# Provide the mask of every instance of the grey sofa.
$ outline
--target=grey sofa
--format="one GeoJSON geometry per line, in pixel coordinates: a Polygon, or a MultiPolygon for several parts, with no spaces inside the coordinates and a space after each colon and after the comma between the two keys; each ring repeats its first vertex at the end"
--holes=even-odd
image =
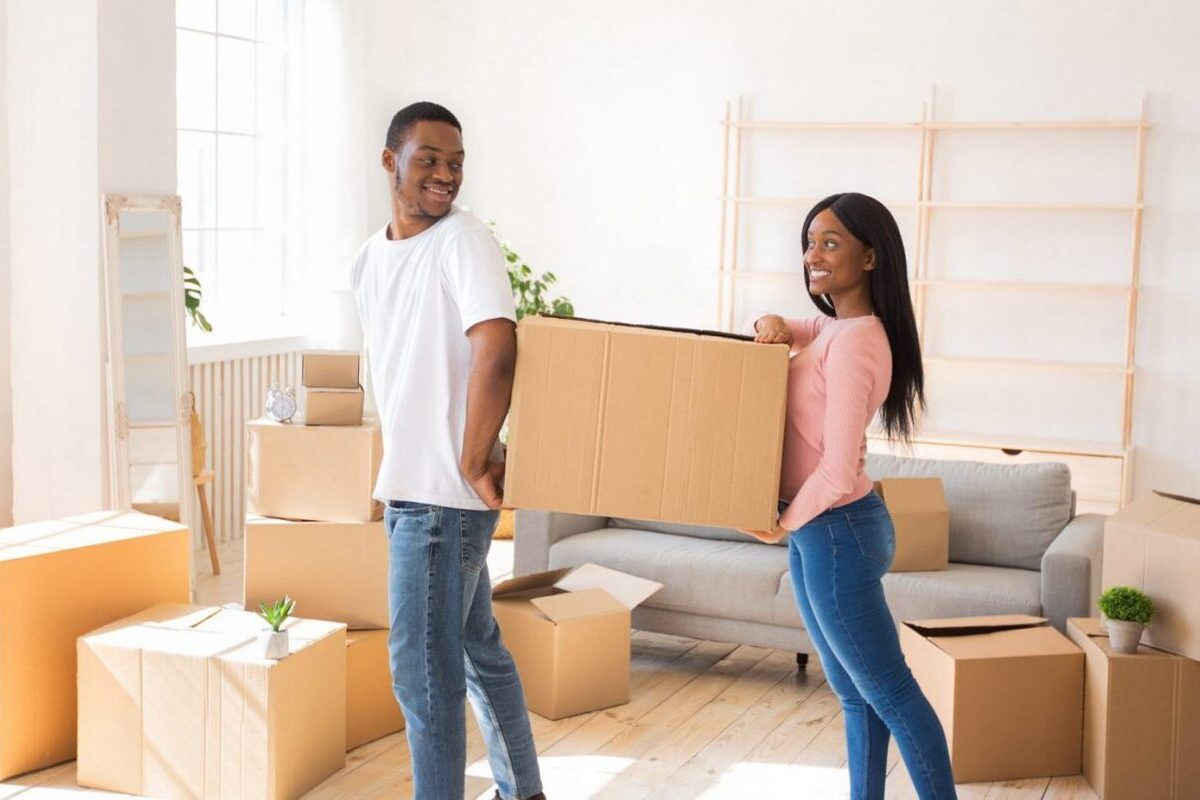
{"type": "MultiPolygon", "coordinates": [[[[1099,591],[1104,516],[1075,514],[1068,467],[1059,463],[1004,465],[869,455],[866,469],[871,478],[936,476],[943,480],[950,514],[950,565],[947,571],[888,574],[883,581],[889,607],[897,620],[996,614],[1032,614],[1046,617],[1061,630],[1069,616],[1092,616],[1099,591]]],[[[789,579],[786,546],[762,544],[734,530],[538,511],[517,511],[514,572],[518,575],[591,562],[661,582],[665,587],[634,612],[633,625],[637,629],[810,653],[811,646],[796,608],[789,579]]]]}

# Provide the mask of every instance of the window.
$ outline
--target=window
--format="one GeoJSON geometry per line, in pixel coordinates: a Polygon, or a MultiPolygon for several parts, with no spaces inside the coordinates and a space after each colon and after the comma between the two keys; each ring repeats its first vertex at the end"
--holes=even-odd
{"type": "Polygon", "coordinates": [[[287,0],[177,0],[177,181],[182,203],[183,257],[203,283],[203,308],[217,333],[248,330],[280,316],[283,311],[284,238],[286,203],[287,0]]]}

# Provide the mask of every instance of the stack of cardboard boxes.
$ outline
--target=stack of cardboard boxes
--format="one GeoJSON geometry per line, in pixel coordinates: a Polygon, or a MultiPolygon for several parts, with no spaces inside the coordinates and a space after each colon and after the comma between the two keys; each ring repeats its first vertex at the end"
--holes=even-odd
{"type": "Polygon", "coordinates": [[[371,497],[382,456],[382,438],[377,420],[363,420],[359,357],[356,353],[304,353],[302,363],[304,424],[280,423],[260,418],[247,424],[247,515],[245,529],[245,605],[250,611],[289,594],[302,617],[343,622],[349,629],[346,638],[346,747],[350,749],[403,728],[403,718],[392,694],[387,645],[389,620],[387,586],[388,552],[381,505],[371,497]]]}

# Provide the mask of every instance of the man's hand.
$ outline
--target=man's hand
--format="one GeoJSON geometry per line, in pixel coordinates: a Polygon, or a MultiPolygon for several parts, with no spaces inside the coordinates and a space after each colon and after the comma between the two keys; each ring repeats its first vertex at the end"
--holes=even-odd
{"type": "Polygon", "coordinates": [[[793,335],[782,318],[777,315],[766,315],[755,322],[756,337],[754,341],[760,343],[793,345],[793,335]]]}
{"type": "Polygon", "coordinates": [[[487,462],[484,468],[472,470],[471,472],[464,471],[464,476],[472,488],[489,509],[499,510],[503,503],[503,491],[502,487],[505,468],[505,464],[501,462],[487,462]]]}
{"type": "Polygon", "coordinates": [[[749,529],[737,529],[741,532],[754,537],[765,543],[773,544],[781,541],[789,535],[789,531],[781,528],[777,520],[768,531],[749,529]]]}

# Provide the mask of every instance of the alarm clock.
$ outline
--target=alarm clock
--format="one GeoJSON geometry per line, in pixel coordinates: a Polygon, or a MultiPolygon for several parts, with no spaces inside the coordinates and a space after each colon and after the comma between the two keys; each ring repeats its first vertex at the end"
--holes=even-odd
{"type": "Polygon", "coordinates": [[[268,391],[266,402],[266,412],[269,418],[277,422],[286,423],[290,421],[297,411],[297,403],[294,392],[291,387],[272,386],[268,391]]]}

